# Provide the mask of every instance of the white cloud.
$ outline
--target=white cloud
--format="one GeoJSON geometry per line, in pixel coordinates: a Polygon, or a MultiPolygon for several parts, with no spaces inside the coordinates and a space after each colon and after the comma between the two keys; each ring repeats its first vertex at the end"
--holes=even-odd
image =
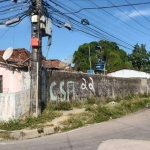
{"type": "Polygon", "coordinates": [[[1,29],[6,27],[7,26],[1,25],[0,26],[1,29]]]}
{"type": "Polygon", "coordinates": [[[117,11],[116,16],[122,19],[123,20],[131,19],[127,16],[129,16],[133,18],[137,17],[141,17],[141,14],[145,16],[150,16],[150,10],[148,9],[144,9],[146,10],[141,10],[135,11],[137,10],[128,11],[124,11],[125,14],[124,14],[119,11],[117,11]],[[128,15],[125,15],[126,14],[128,15]]]}

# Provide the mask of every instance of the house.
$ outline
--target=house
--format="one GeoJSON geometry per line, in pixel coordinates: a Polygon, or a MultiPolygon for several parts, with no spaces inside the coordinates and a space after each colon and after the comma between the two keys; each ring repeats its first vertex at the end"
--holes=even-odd
{"type": "MultiPolygon", "coordinates": [[[[14,49],[12,54],[8,60],[6,62],[2,57],[5,51],[6,50],[1,50],[0,53],[0,120],[10,120],[8,119],[13,118],[17,119],[22,118],[28,115],[29,114],[30,102],[30,84],[31,80],[30,75],[30,63],[31,53],[25,49],[23,48],[17,48],[19,49],[14,49]]],[[[72,68],[68,66],[70,64],[66,64],[58,60],[43,60],[42,63],[42,67],[44,68],[42,72],[43,79],[42,82],[42,91],[45,91],[46,80],[45,75],[45,70],[49,69],[52,70],[68,70],[72,68]]],[[[44,99],[45,94],[42,94],[42,98],[44,99]]]]}
{"type": "Polygon", "coordinates": [[[30,75],[28,69],[29,63],[28,61],[30,57],[30,52],[24,49],[25,48],[20,48],[18,49],[14,49],[12,54],[10,58],[6,61],[2,58],[3,54],[5,51],[6,50],[1,50],[0,53],[0,75],[2,79],[2,83],[1,85],[2,91],[0,92],[4,93],[8,93],[17,92],[27,89],[31,88],[30,87],[30,75]]]}
{"type": "MultiPolygon", "coordinates": [[[[7,93],[18,92],[23,90],[30,89],[30,65],[29,61],[31,56],[31,53],[25,49],[23,48],[17,48],[19,49],[14,49],[12,54],[10,58],[6,62],[2,57],[5,51],[6,50],[0,50],[0,81],[2,81],[2,84],[0,84],[0,92],[3,93],[7,93]]],[[[56,59],[52,60],[43,60],[42,63],[43,68],[47,69],[56,70],[71,70],[71,69],[70,65],[64,63],[56,59]]]]}
{"type": "Polygon", "coordinates": [[[138,71],[138,70],[123,68],[125,69],[122,69],[108,73],[107,76],[115,77],[128,78],[150,78],[150,73],[142,72],[144,71],[138,71]]]}

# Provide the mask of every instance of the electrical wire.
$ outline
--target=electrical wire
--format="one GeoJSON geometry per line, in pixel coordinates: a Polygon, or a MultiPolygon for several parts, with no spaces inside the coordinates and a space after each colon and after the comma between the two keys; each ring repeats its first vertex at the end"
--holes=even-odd
{"type": "Polygon", "coordinates": [[[137,3],[131,4],[117,5],[110,6],[100,7],[90,8],[92,7],[87,8],[83,8],[77,11],[76,11],[69,13],[64,13],[67,14],[72,14],[79,13],[81,11],[91,9],[105,9],[116,8],[123,7],[127,7],[133,5],[131,6],[138,5],[143,5],[150,4],[150,2],[144,2],[142,3],[137,3]]]}
{"type": "MultiPolygon", "coordinates": [[[[129,18],[131,19],[138,24],[149,31],[150,31],[150,29],[146,27],[131,17],[123,11],[118,7],[116,7],[116,8],[129,18]]],[[[111,1],[107,0],[107,1],[113,5],[114,6],[115,6],[111,1]]],[[[128,5],[131,6],[133,4],[128,5]]]]}
{"type": "Polygon", "coordinates": [[[7,29],[2,35],[0,38],[0,41],[6,33],[7,33],[10,28],[7,28],[7,29]]]}
{"type": "MultiPolygon", "coordinates": [[[[93,24],[89,24],[91,25],[97,29],[98,30],[114,38],[115,39],[119,40],[119,41],[124,43],[128,45],[133,47],[133,46],[127,43],[122,40],[121,40],[118,38],[102,30],[95,25],[93,24]]],[[[51,0],[51,2],[60,7],[63,9],[64,9],[64,8],[57,3],[51,0]]],[[[60,13],[58,10],[56,11],[60,13]]],[[[67,12],[68,10],[65,9],[67,12]]],[[[71,18],[68,19],[71,20],[71,18]]],[[[83,17],[78,17],[81,18],[83,17]]],[[[63,15],[64,15],[64,14],[63,13],[63,15]]]]}
{"type": "Polygon", "coordinates": [[[125,1],[129,4],[130,4],[133,9],[135,10],[144,18],[149,22],[150,22],[150,20],[147,18],[139,11],[132,5],[126,0],[125,1]]]}
{"type": "MultiPolygon", "coordinates": [[[[112,26],[116,28],[116,29],[121,31],[123,34],[126,34],[127,39],[128,38],[130,37],[133,41],[134,40],[138,38],[139,37],[129,34],[131,33],[127,33],[123,28],[118,27],[118,26],[113,24],[112,22],[108,22],[108,21],[102,18],[101,18],[97,15],[91,12],[88,12],[93,16],[94,16],[99,19],[102,20],[103,20],[109,24],[105,24],[108,25],[110,28],[110,23],[111,25],[112,26]]],[[[92,1],[91,0],[87,0],[90,2],[91,5],[91,3],[95,6],[100,7],[92,1]]],[[[72,3],[74,3],[79,6],[79,5],[74,2],[72,3]]],[[[100,10],[97,11],[102,12],[100,10]]],[[[124,36],[126,36],[124,35],[122,35],[124,36]]],[[[70,0],[70,1],[71,1],[72,0],[70,0]]],[[[87,11],[88,11],[88,10],[87,9],[87,11]]]]}

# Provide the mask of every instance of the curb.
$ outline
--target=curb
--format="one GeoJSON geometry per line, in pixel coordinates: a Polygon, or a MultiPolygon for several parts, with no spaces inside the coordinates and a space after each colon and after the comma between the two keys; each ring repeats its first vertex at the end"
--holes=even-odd
{"type": "Polygon", "coordinates": [[[38,137],[47,135],[55,133],[54,128],[52,127],[47,127],[43,129],[44,131],[45,132],[40,135],[37,131],[37,129],[31,130],[24,130],[16,131],[12,131],[12,133],[10,133],[10,136],[14,138],[15,139],[19,140],[20,139],[28,139],[37,138],[38,137]],[[22,135],[19,133],[23,132],[24,134],[23,138],[22,135]]]}

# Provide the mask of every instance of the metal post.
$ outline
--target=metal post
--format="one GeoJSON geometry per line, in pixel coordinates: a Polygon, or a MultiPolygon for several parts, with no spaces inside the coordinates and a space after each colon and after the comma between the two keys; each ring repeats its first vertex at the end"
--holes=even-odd
{"type": "Polygon", "coordinates": [[[33,15],[37,15],[37,22],[32,22],[32,36],[31,34],[32,39],[35,38],[39,39],[38,40],[38,45],[32,45],[31,65],[31,87],[30,92],[31,96],[30,109],[30,116],[35,117],[37,117],[40,113],[41,115],[41,85],[41,71],[42,55],[42,51],[41,47],[42,43],[42,37],[40,27],[40,19],[42,15],[42,0],[35,0],[37,1],[32,0],[32,4],[34,8],[35,8],[33,13],[31,14],[33,15]],[[33,26],[37,28],[37,30],[35,30],[34,31],[33,26]]]}
{"type": "Polygon", "coordinates": [[[90,67],[90,71],[91,69],[91,60],[90,49],[90,45],[89,47],[89,57],[90,67]]]}

